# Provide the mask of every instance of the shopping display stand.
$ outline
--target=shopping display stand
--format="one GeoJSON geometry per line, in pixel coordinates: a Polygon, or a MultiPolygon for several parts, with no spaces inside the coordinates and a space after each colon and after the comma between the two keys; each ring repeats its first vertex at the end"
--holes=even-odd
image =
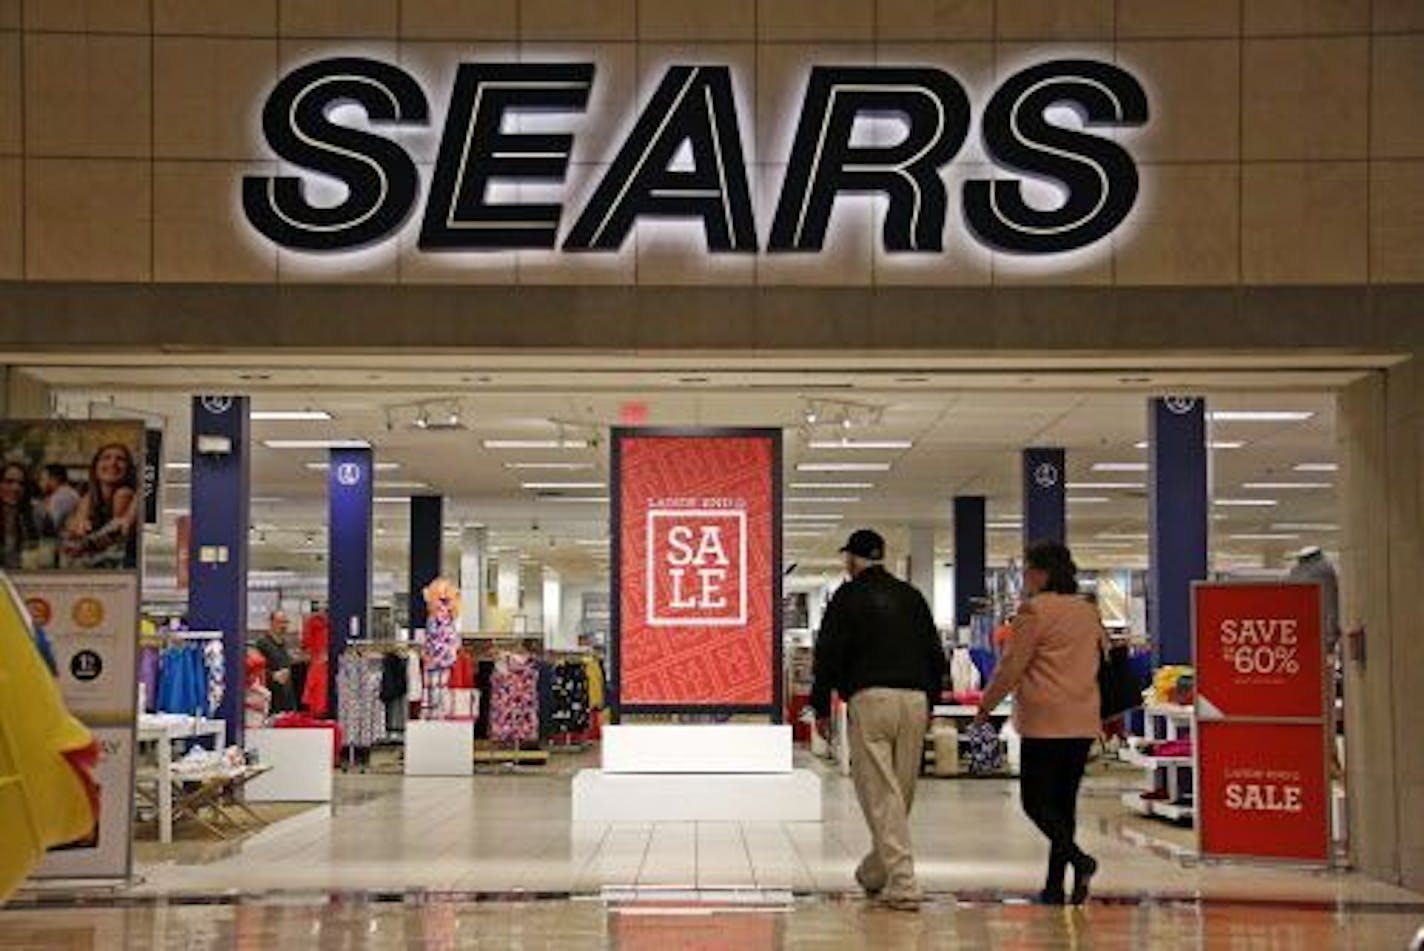
{"type": "Polygon", "coordinates": [[[1195,815],[1194,759],[1190,754],[1178,756],[1158,756],[1145,752],[1147,744],[1178,741],[1194,736],[1195,711],[1192,706],[1171,704],[1149,704],[1143,708],[1144,733],[1118,751],[1121,761],[1144,770],[1144,781],[1141,789],[1123,793],[1122,802],[1130,810],[1140,815],[1180,823],[1192,823],[1195,815]],[[1160,793],[1164,798],[1146,797],[1143,793],[1160,793]]]}
{"type": "Polygon", "coordinates": [[[471,776],[475,773],[474,723],[467,720],[412,720],[407,723],[404,771],[405,776],[471,776]]]}

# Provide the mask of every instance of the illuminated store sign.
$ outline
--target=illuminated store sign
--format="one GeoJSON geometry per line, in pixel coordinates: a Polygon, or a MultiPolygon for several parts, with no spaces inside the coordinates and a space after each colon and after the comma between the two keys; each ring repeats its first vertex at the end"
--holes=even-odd
{"type": "MultiPolygon", "coordinates": [[[[582,208],[570,209],[560,202],[497,202],[490,199],[491,183],[563,183],[568,172],[574,133],[514,132],[510,120],[530,111],[579,113],[588,102],[596,71],[594,63],[463,63],[458,68],[417,242],[423,251],[497,251],[558,248],[571,252],[613,252],[622,247],[640,217],[700,222],[709,252],[754,253],[761,251],[730,67],[720,65],[673,65],[667,71],[582,208]]],[[[957,156],[969,133],[973,106],[961,82],[944,69],[919,66],[814,66],[810,71],[784,180],[772,214],[767,253],[820,251],[835,200],[840,195],[877,194],[886,197],[882,241],[888,252],[941,252],[949,199],[940,170],[957,156]],[[854,133],[859,120],[897,118],[903,130],[896,142],[865,144],[854,133]]],[[[1059,59],[1034,64],[1006,78],[983,104],[980,125],[984,149],[1002,174],[964,181],[960,200],[965,226],[985,246],[1028,256],[1083,249],[1110,234],[1129,214],[1140,190],[1136,162],[1122,145],[1093,131],[1141,126],[1148,118],[1147,94],[1133,76],[1116,65],[1086,59],[1059,59]],[[1061,199],[1048,209],[1025,199],[1025,178],[1056,183],[1061,199]],[[1082,128],[1054,123],[1049,111],[1060,106],[1077,112],[1082,128]]],[[[333,203],[314,203],[301,175],[245,176],[242,185],[244,215],[259,232],[283,248],[319,252],[345,252],[392,239],[421,202],[421,181],[412,157],[396,138],[401,130],[428,126],[432,120],[427,92],[409,72],[388,62],[341,56],[308,63],[283,76],[265,102],[261,123],[267,143],[282,160],[345,185],[345,197],[333,203]],[[366,128],[341,124],[330,113],[348,102],[365,111],[366,128]]]]}

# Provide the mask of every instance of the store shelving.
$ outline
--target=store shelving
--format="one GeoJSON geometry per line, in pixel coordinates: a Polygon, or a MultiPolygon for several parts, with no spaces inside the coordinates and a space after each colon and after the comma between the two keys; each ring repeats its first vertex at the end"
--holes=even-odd
{"type": "Polygon", "coordinates": [[[1194,757],[1190,755],[1178,756],[1159,756],[1144,752],[1147,745],[1189,738],[1194,735],[1195,712],[1191,706],[1167,704],[1148,704],[1143,709],[1144,730],[1142,736],[1132,738],[1118,753],[1122,761],[1143,770],[1143,783],[1140,790],[1123,793],[1121,800],[1123,805],[1135,814],[1177,822],[1191,822],[1194,818],[1194,757]],[[1143,799],[1143,792],[1165,791],[1166,797],[1162,799],[1143,799]]]}

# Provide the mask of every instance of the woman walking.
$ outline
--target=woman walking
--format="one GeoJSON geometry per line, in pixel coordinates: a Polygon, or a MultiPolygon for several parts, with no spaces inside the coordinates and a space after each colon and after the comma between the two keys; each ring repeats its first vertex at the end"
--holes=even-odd
{"type": "Polygon", "coordinates": [[[1075,844],[1077,797],[1091,745],[1100,733],[1100,698],[1097,676],[1106,638],[1097,609],[1078,594],[1077,569],[1067,548],[1058,542],[1033,543],[1025,553],[1024,587],[1027,598],[1014,620],[1004,657],[982,699],[977,722],[982,722],[1011,693],[1014,697],[1014,721],[1023,739],[1020,775],[1023,810],[1050,841],[1047,877],[1040,899],[1044,904],[1084,903],[1098,863],[1075,844]],[[1065,894],[1065,874],[1070,865],[1074,871],[1071,893],[1065,894]]]}

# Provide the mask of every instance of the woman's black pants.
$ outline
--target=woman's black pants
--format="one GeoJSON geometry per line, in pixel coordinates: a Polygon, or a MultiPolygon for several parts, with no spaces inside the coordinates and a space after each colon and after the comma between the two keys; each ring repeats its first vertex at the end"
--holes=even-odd
{"type": "Polygon", "coordinates": [[[1021,797],[1024,811],[1050,842],[1046,889],[1062,892],[1066,868],[1083,854],[1075,844],[1077,797],[1093,740],[1084,738],[1024,738],[1022,742],[1020,775],[1021,797]]]}

